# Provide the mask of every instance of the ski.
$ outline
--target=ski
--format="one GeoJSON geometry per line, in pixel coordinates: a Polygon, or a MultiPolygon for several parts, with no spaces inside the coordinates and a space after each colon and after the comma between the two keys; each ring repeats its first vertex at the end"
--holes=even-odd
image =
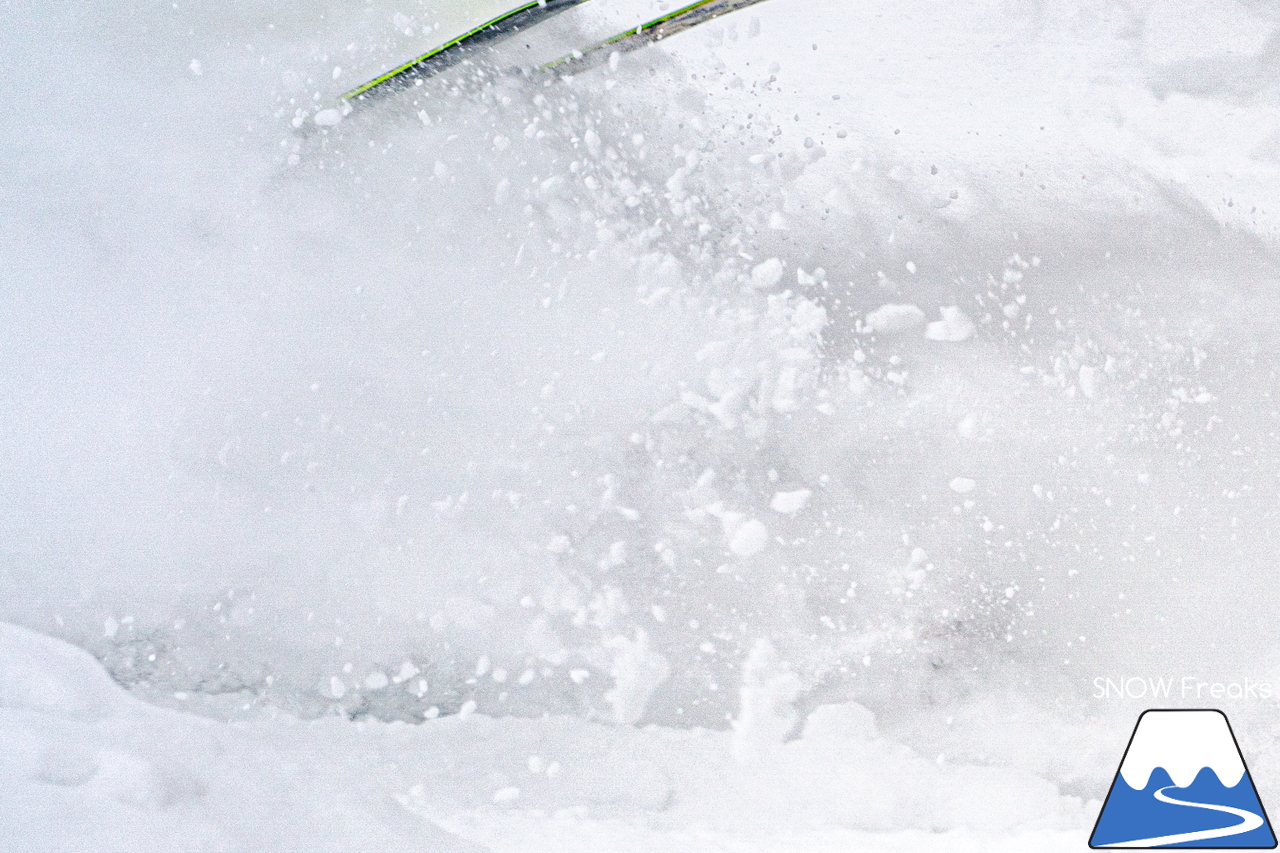
{"type": "Polygon", "coordinates": [[[756,4],[764,0],[700,0],[644,24],[542,65],[539,71],[557,71],[579,64],[590,64],[614,52],[630,52],[652,44],[724,15],[756,4]]]}
{"type": "Polygon", "coordinates": [[[583,3],[587,0],[532,0],[509,12],[503,14],[341,95],[344,102],[353,106],[375,97],[401,90],[457,64],[465,58],[468,49],[500,41],[583,3]]]}

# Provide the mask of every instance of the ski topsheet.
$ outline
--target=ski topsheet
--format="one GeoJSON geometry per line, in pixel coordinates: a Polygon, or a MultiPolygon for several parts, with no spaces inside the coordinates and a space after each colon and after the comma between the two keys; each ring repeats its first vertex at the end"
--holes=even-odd
{"type": "Polygon", "coordinates": [[[698,1],[641,25],[545,64],[539,68],[544,71],[566,70],[578,63],[590,64],[615,52],[630,52],[659,41],[721,16],[756,4],[764,0],[698,0],[698,1]]]}
{"type": "Polygon", "coordinates": [[[352,104],[376,96],[390,93],[412,85],[415,81],[429,77],[456,64],[464,59],[466,50],[501,40],[549,19],[562,12],[586,2],[586,0],[532,0],[511,11],[504,13],[385,73],[344,94],[342,98],[345,103],[352,104]]]}
{"type": "MultiPolygon", "coordinates": [[[[342,101],[350,108],[375,97],[399,91],[458,64],[467,56],[467,50],[500,41],[544,22],[567,10],[582,4],[587,0],[529,0],[517,8],[499,15],[342,95],[342,101]]],[[[698,0],[693,3],[537,67],[541,71],[566,71],[578,64],[589,65],[614,53],[634,51],[724,15],[756,4],[764,0],[698,0]]]]}

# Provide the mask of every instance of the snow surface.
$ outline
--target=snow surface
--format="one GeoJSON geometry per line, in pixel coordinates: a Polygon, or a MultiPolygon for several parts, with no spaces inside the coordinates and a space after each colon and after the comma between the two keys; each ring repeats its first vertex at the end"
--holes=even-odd
{"type": "MultiPolygon", "coordinates": [[[[664,43],[558,79],[510,73],[609,26],[603,0],[370,110],[342,111],[340,92],[418,53],[484,8],[428,1],[60,3],[11,9],[0,35],[6,115],[0,150],[0,603],[6,740],[2,838],[19,849],[201,849],[370,849],[477,844],[494,849],[1049,849],[1082,842],[1144,698],[1094,699],[1096,677],[1168,677],[1232,683],[1280,678],[1277,578],[1276,238],[1280,236],[1280,14],[1267,2],[772,0],[664,43]]],[[[1264,801],[1274,798],[1275,701],[1232,698],[1228,709],[1264,801]]]]}
{"type": "Polygon", "coordinates": [[[769,740],[746,766],[734,759],[731,741],[745,732],[616,727],[565,717],[530,719],[451,716],[420,726],[324,718],[307,723],[283,716],[232,725],[146,705],[114,685],[96,661],[81,650],[14,626],[0,625],[0,729],[8,746],[0,755],[0,776],[5,788],[0,825],[8,849],[32,851],[78,849],[143,851],[296,849],[345,851],[596,850],[780,850],[797,843],[819,850],[852,844],[874,850],[908,849],[927,842],[929,849],[1074,849],[1086,821],[1079,800],[1060,797],[1052,784],[1028,773],[990,768],[941,766],[879,736],[869,712],[854,704],[825,706],[807,720],[803,737],[788,744],[769,740]]]}

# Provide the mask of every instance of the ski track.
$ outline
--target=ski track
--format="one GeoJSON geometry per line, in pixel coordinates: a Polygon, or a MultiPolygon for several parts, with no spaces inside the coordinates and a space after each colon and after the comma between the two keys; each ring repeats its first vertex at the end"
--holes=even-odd
{"type": "Polygon", "coordinates": [[[1178,800],[1165,794],[1166,790],[1178,786],[1168,786],[1155,790],[1154,797],[1159,801],[1171,804],[1226,813],[1241,818],[1241,822],[1233,826],[1174,834],[1105,845],[1106,847],[1129,848],[1145,848],[1167,846],[1188,842],[1230,837],[1248,832],[1262,826],[1264,822],[1262,817],[1250,811],[1234,807],[1178,800]]]}

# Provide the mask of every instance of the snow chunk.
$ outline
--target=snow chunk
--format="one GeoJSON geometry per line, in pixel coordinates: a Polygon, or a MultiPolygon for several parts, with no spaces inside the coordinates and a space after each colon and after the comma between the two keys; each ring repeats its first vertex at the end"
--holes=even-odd
{"type": "Polygon", "coordinates": [[[801,298],[796,302],[792,312],[791,323],[791,335],[799,337],[803,337],[817,335],[828,325],[828,318],[826,309],[807,299],[801,298]]]}
{"type": "Polygon", "coordinates": [[[414,665],[411,661],[405,661],[401,666],[398,673],[392,680],[394,683],[399,684],[409,680],[420,673],[420,669],[414,665]]]}
{"type": "Polygon", "coordinates": [[[1082,393],[1088,398],[1092,398],[1096,396],[1098,388],[1098,371],[1093,367],[1089,365],[1083,365],[1079,370],[1079,383],[1082,393]]]}
{"type": "Polygon", "coordinates": [[[633,725],[639,721],[652,694],[670,676],[670,666],[663,656],[650,649],[647,633],[638,629],[635,641],[619,635],[606,644],[615,654],[611,673],[615,680],[615,687],[605,694],[604,699],[612,707],[615,722],[622,725],[633,725]]]}
{"type": "Polygon", "coordinates": [[[313,119],[314,123],[318,126],[325,127],[337,126],[342,120],[343,116],[341,111],[335,108],[329,108],[317,112],[313,119]]]}
{"type": "Polygon", "coordinates": [[[808,273],[802,268],[797,268],[797,285],[804,287],[810,287],[826,281],[826,273],[824,269],[819,266],[812,274],[808,273]]]}
{"type": "Polygon", "coordinates": [[[925,334],[929,340],[948,342],[960,342],[968,339],[975,333],[975,327],[972,321],[956,306],[945,306],[940,308],[941,320],[928,323],[925,334]]]}
{"type": "Polygon", "coordinates": [[[409,36],[413,36],[413,19],[400,12],[396,12],[392,20],[393,25],[395,29],[409,36]]]}
{"type": "Polygon", "coordinates": [[[758,520],[751,519],[744,522],[737,527],[730,538],[729,547],[734,554],[744,557],[750,557],[760,552],[766,548],[768,543],[768,532],[766,526],[758,520]]]}
{"type": "Polygon", "coordinates": [[[966,494],[972,492],[976,486],[976,482],[972,479],[961,477],[956,477],[950,481],[949,486],[951,490],[959,494],[966,494]]]}
{"type": "Polygon", "coordinates": [[[867,330],[879,333],[891,333],[907,331],[918,326],[925,321],[925,313],[918,307],[912,304],[886,304],[866,315],[864,319],[864,325],[867,330]]]}
{"type": "Polygon", "coordinates": [[[503,788],[495,792],[493,796],[493,802],[496,804],[508,803],[513,802],[519,798],[520,794],[520,790],[513,786],[503,788]]]}
{"type": "Polygon", "coordinates": [[[738,717],[733,722],[732,754],[739,763],[752,763],[762,758],[763,754],[780,744],[795,726],[798,718],[793,703],[800,690],[800,681],[779,658],[769,639],[759,639],[743,664],[743,682],[740,692],[740,708],[738,717]]]}
{"type": "Polygon", "coordinates": [[[752,287],[759,289],[766,289],[774,287],[781,281],[783,274],[783,265],[780,259],[775,257],[767,260],[753,268],[750,279],[752,287]]]}
{"type": "Polygon", "coordinates": [[[784,514],[793,515],[804,509],[812,495],[812,489],[800,489],[795,491],[785,492],[776,492],[770,505],[774,511],[784,514]]]}

